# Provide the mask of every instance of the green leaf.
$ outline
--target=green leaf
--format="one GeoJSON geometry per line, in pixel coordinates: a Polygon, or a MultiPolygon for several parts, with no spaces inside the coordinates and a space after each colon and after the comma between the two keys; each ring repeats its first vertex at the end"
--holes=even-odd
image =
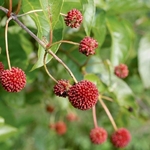
{"type": "MultiPolygon", "coordinates": [[[[63,20],[61,16],[60,16],[59,20],[55,26],[55,28],[53,32],[53,42],[55,42],[61,40],[62,40],[63,34],[63,20]]],[[[38,59],[34,66],[32,67],[32,71],[33,70],[42,66],[43,66],[43,59],[45,51],[41,46],[41,50],[39,47],[38,52],[38,59]]],[[[57,44],[55,45],[50,49],[54,52],[55,53],[56,53],[60,45],[61,44],[57,44]]],[[[50,55],[48,55],[46,62],[47,60],[47,64],[53,57],[50,55]]]]}
{"type": "Polygon", "coordinates": [[[98,45],[100,48],[103,43],[106,35],[106,31],[105,16],[105,12],[103,11],[101,11],[96,17],[95,23],[93,27],[92,26],[92,31],[94,34],[94,38],[98,41],[99,45],[98,45]]]}
{"type": "Polygon", "coordinates": [[[0,141],[4,141],[9,138],[15,134],[16,134],[17,130],[17,129],[11,126],[5,125],[1,126],[0,127],[0,141]]]}
{"type": "Polygon", "coordinates": [[[143,83],[145,88],[150,88],[150,79],[149,81],[150,73],[150,35],[145,35],[147,36],[142,37],[139,44],[138,55],[138,69],[143,83]]]}
{"type": "Polygon", "coordinates": [[[83,25],[85,29],[86,35],[89,36],[90,36],[91,31],[93,22],[94,21],[95,13],[95,7],[94,0],[80,0],[81,3],[83,8],[83,25]]]}
{"type": "Polygon", "coordinates": [[[135,1],[131,0],[124,0],[126,1],[114,0],[113,1],[111,0],[109,1],[107,1],[106,4],[108,12],[112,14],[113,13],[124,13],[128,12],[128,14],[131,10],[131,12],[136,11],[138,11],[144,9],[148,9],[148,0],[147,2],[144,0],[133,0],[135,1]]]}
{"type": "MultiPolygon", "coordinates": [[[[22,8],[23,6],[23,11],[26,12],[33,10],[33,11],[36,10],[42,9],[44,11],[40,12],[36,12],[30,15],[35,22],[37,27],[38,32],[37,33],[38,38],[42,40],[44,38],[46,38],[47,41],[49,41],[50,31],[50,15],[52,18],[52,22],[53,38],[53,42],[58,41],[62,39],[62,30],[63,22],[61,17],[60,19],[60,12],[63,4],[63,0],[56,1],[54,0],[48,0],[43,3],[43,1],[39,0],[33,1],[35,0],[24,0],[23,3],[22,8]]],[[[43,66],[43,58],[45,51],[45,49],[41,46],[39,44],[38,55],[38,60],[31,70],[33,70],[39,67],[43,66]]],[[[52,47],[52,50],[55,54],[58,49],[59,45],[52,47]]],[[[48,55],[47,62],[51,60],[52,58],[52,56],[48,55]]]]}
{"type": "MultiPolygon", "coordinates": [[[[28,59],[27,54],[29,54],[30,51],[31,53],[31,48],[29,47],[28,50],[28,52],[26,50],[27,48],[26,48],[22,45],[27,44],[29,46],[32,46],[31,45],[31,44],[29,40],[27,38],[25,41],[25,34],[21,31],[20,30],[18,31],[14,31],[19,29],[18,28],[18,26],[15,26],[12,28],[13,32],[10,30],[8,33],[8,41],[9,53],[10,57],[11,65],[15,67],[18,67],[24,70],[26,69],[29,63],[28,59]]],[[[0,37],[1,44],[0,42],[0,47],[2,47],[2,53],[1,57],[2,55],[1,62],[2,60],[4,64],[6,69],[7,69],[7,65],[6,65],[7,63],[5,47],[4,31],[1,27],[0,32],[1,34],[0,37]]]]}
{"type": "Polygon", "coordinates": [[[107,21],[107,26],[110,32],[112,38],[111,57],[111,61],[114,66],[119,64],[120,63],[125,63],[125,62],[128,57],[129,56],[133,41],[133,35],[131,34],[131,30],[132,30],[127,24],[125,21],[118,20],[116,17],[112,16],[107,16],[106,23],[107,21]]]}

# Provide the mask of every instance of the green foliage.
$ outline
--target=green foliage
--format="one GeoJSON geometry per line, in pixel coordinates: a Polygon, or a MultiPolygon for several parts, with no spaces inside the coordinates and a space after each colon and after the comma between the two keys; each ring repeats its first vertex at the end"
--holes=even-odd
{"type": "MultiPolygon", "coordinates": [[[[95,56],[87,57],[79,52],[78,46],[66,43],[58,43],[50,48],[70,69],[78,81],[85,79],[91,81],[96,84],[101,96],[113,101],[104,100],[114,119],[118,127],[127,127],[131,132],[132,136],[132,140],[126,150],[149,150],[150,145],[149,140],[150,136],[149,125],[150,111],[149,113],[150,103],[150,83],[149,79],[150,73],[150,36],[148,32],[150,29],[150,2],[145,0],[106,0],[108,1],[100,0],[47,0],[43,2],[42,0],[22,0],[21,13],[38,10],[38,11],[29,14],[18,18],[25,25],[47,46],[50,39],[50,32],[53,36],[52,43],[62,40],[62,39],[79,43],[85,36],[90,36],[97,40],[99,44],[95,56]],[[79,9],[83,15],[83,22],[80,28],[74,29],[65,26],[64,21],[64,17],[60,14],[67,14],[68,11],[74,8],[79,9]],[[129,69],[129,76],[125,79],[118,78],[114,73],[114,67],[121,63],[127,64],[129,69]]],[[[10,21],[8,32],[8,43],[11,65],[17,67],[22,68],[25,72],[27,76],[27,84],[24,90],[19,93],[7,93],[0,84],[0,149],[5,150],[31,150],[47,150],[51,149],[58,150],[62,149],[71,150],[87,150],[91,149],[96,150],[100,149],[107,150],[117,150],[111,144],[108,138],[106,143],[98,146],[91,144],[89,137],[89,132],[93,127],[92,110],[80,111],[72,107],[67,98],[56,97],[53,92],[53,87],[55,84],[46,73],[43,66],[43,58],[45,53],[45,49],[13,21],[10,21]],[[49,125],[58,121],[63,120],[67,126],[67,133],[62,136],[57,135],[54,130],[50,129],[49,125]],[[69,112],[75,112],[80,119],[75,122],[70,122],[65,118],[69,112]],[[50,113],[46,111],[47,104],[54,106],[54,112],[50,113]]],[[[57,80],[64,79],[69,79],[72,85],[74,81],[63,66],[49,54],[46,60],[48,70],[57,80]]],[[[0,10],[0,62],[4,63],[6,70],[8,66],[6,57],[4,32],[5,24],[7,18],[5,13],[0,10]]],[[[96,104],[98,124],[103,127],[108,131],[109,135],[113,132],[113,128],[105,112],[99,102],[96,104]]],[[[0,1],[0,6],[7,8],[9,7],[9,0],[0,1]]],[[[13,11],[16,11],[18,0],[13,1],[13,11]]]]}
{"type": "Polygon", "coordinates": [[[150,88],[150,84],[149,80],[146,80],[149,78],[150,74],[150,56],[149,58],[150,54],[150,36],[148,35],[146,35],[142,37],[140,41],[138,52],[139,68],[138,67],[143,83],[145,88],[150,88]]]}
{"type": "Polygon", "coordinates": [[[121,63],[125,63],[129,54],[130,54],[130,50],[133,43],[132,34],[130,34],[129,30],[131,30],[127,23],[124,21],[118,20],[117,17],[113,16],[108,16],[106,19],[108,29],[109,29],[112,39],[112,44],[111,57],[111,61],[114,66],[115,66],[121,63]]]}
{"type": "MultiPolygon", "coordinates": [[[[45,40],[43,39],[47,40],[45,42],[49,41],[50,31],[51,30],[53,30],[53,42],[58,41],[62,39],[63,23],[62,18],[59,17],[63,3],[63,1],[61,0],[59,0],[59,2],[54,1],[56,0],[51,1],[53,0],[46,1],[44,4],[42,1],[37,1],[31,0],[33,1],[24,0],[23,3],[22,8],[24,12],[27,12],[33,10],[42,10],[42,12],[34,13],[30,14],[30,15],[34,20],[38,29],[37,35],[40,39],[45,40]],[[50,19],[50,15],[52,18],[52,24],[51,26],[50,19]],[[52,25],[52,29],[51,27],[52,25]]],[[[39,44],[38,55],[38,60],[33,67],[32,70],[40,67],[43,66],[43,59],[45,51],[43,47],[40,45],[39,44]]],[[[56,54],[56,52],[58,49],[59,45],[56,45],[52,47],[52,49],[56,54]]],[[[49,62],[52,58],[52,56],[50,56],[47,58],[47,62],[49,62]]]]}
{"type": "Polygon", "coordinates": [[[4,121],[4,118],[0,117],[0,142],[3,141],[7,140],[9,138],[15,134],[16,134],[17,130],[17,129],[9,125],[6,125],[4,121]]]}
{"type": "Polygon", "coordinates": [[[84,17],[83,24],[84,28],[87,36],[90,36],[90,34],[94,18],[95,14],[95,7],[94,0],[81,0],[81,3],[83,7],[83,19],[84,17]]]}

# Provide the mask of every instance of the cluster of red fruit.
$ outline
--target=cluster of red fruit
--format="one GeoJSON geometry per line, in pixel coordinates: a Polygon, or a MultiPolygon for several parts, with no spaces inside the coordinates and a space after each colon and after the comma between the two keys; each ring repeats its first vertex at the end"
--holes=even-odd
{"type": "MultiPolygon", "coordinates": [[[[63,80],[58,80],[55,86],[54,87],[54,92],[57,96],[64,97],[68,97],[69,101],[73,107],[74,107],[81,110],[87,110],[92,108],[97,102],[99,96],[99,92],[95,84],[89,81],[85,80],[79,81],[80,82],[73,84],[75,85],[71,85],[68,80],[65,80],[61,79],[63,80]]],[[[10,68],[9,70],[5,70],[2,62],[0,62],[0,82],[6,91],[11,92],[18,92],[24,88],[26,83],[26,77],[25,73],[21,69],[14,67],[10,68]]],[[[129,131],[124,128],[119,128],[111,137],[111,141],[113,145],[119,148],[126,147],[129,142],[131,138],[129,131]]],[[[95,54],[95,50],[98,46],[98,42],[94,39],[90,37],[84,37],[79,44],[79,51],[85,55],[87,56],[95,54]]],[[[76,9],[72,9],[74,10],[69,11],[64,20],[65,20],[66,25],[72,27],[70,28],[75,28],[79,27],[83,19],[81,12],[76,9]]],[[[91,142],[95,144],[101,144],[106,141],[107,137],[107,133],[103,128],[99,127],[95,127],[95,128],[91,130],[90,135],[91,142]]],[[[117,76],[121,78],[124,78],[128,76],[128,69],[126,65],[122,64],[118,65],[120,66],[116,66],[114,71],[117,76]]],[[[53,129],[60,135],[64,134],[67,130],[66,125],[64,122],[61,121],[51,125],[52,130],[53,129]]],[[[52,109],[48,108],[46,109],[52,111],[54,111],[52,109]]]]}
{"type": "MultiPolygon", "coordinates": [[[[61,120],[61,121],[56,122],[49,125],[50,129],[54,130],[58,135],[64,135],[67,131],[67,126],[65,122],[61,120]]],[[[76,114],[71,112],[72,113],[68,113],[66,117],[67,121],[72,122],[77,121],[78,120],[78,116],[76,114]]]]}
{"type": "MultiPolygon", "coordinates": [[[[71,86],[67,80],[59,80],[57,84],[54,87],[54,93],[58,96],[64,97],[68,96],[69,100],[73,107],[77,108],[81,110],[86,110],[92,108],[96,103],[98,99],[98,95],[99,96],[97,87],[91,82],[86,80],[83,80],[71,86]],[[66,94],[63,94],[64,93],[66,94]]],[[[127,146],[127,145],[130,141],[131,138],[130,133],[127,129],[123,128],[119,128],[111,137],[111,142],[112,142],[114,146],[121,148],[127,146]]],[[[98,127],[91,130],[90,135],[91,142],[95,144],[101,144],[105,142],[107,138],[107,134],[106,130],[100,127],[98,127]]],[[[62,128],[63,130],[63,127],[62,128]]]]}
{"type": "MultiPolygon", "coordinates": [[[[80,42],[79,47],[79,51],[87,56],[95,54],[95,50],[98,46],[98,42],[94,39],[90,37],[86,37],[80,42]]],[[[79,10],[75,9],[71,10],[67,13],[67,14],[64,20],[65,20],[66,25],[72,28],[76,28],[79,27],[82,22],[83,18],[81,12],[79,10]]],[[[124,64],[119,64],[119,65],[115,67],[114,71],[115,75],[119,77],[120,78],[126,78],[128,76],[129,70],[128,72],[128,67],[124,64]]]]}
{"type": "Polygon", "coordinates": [[[12,69],[6,69],[5,71],[4,66],[2,62],[0,62],[0,82],[4,89],[8,92],[18,92],[20,91],[25,87],[26,83],[26,76],[23,70],[19,68],[15,67],[10,68],[12,69]]]}
{"type": "MultiPolygon", "coordinates": [[[[110,138],[113,145],[118,148],[123,148],[127,146],[131,139],[131,137],[130,133],[127,129],[123,128],[120,128],[111,135],[111,138],[110,138]]],[[[100,127],[97,127],[93,129],[90,132],[90,138],[92,143],[96,144],[100,144],[104,143],[107,139],[107,131],[104,129],[100,127]]]]}
{"type": "MultiPolygon", "coordinates": [[[[54,92],[57,96],[64,97],[68,97],[69,100],[73,107],[78,108],[76,109],[84,110],[91,109],[97,102],[99,96],[99,92],[96,86],[92,82],[85,80],[83,80],[71,86],[68,80],[59,80],[55,86],[54,87],[54,92]]],[[[127,129],[123,128],[118,128],[111,136],[111,141],[114,146],[118,148],[122,148],[127,146],[131,139],[131,137],[130,133],[127,129]]],[[[95,50],[98,46],[98,42],[94,39],[90,37],[86,37],[80,42],[79,47],[79,51],[87,56],[95,54],[95,50]]],[[[91,130],[90,135],[91,142],[95,144],[101,144],[105,142],[107,138],[107,131],[104,129],[100,127],[95,127],[95,128],[91,130]]],[[[74,9],[67,13],[68,14],[65,19],[66,25],[72,27],[79,27],[79,26],[82,21],[82,15],[78,10],[74,9]]],[[[120,78],[124,78],[128,76],[128,68],[125,64],[121,64],[117,66],[116,66],[114,70],[115,75],[119,77],[120,78]]]]}
{"type": "MultiPolygon", "coordinates": [[[[94,39],[90,37],[86,36],[88,37],[84,37],[79,44],[79,52],[80,52],[87,56],[95,54],[95,50],[98,46],[98,42],[94,39]]],[[[82,22],[83,18],[83,17],[80,11],[76,9],[73,9],[69,11],[65,17],[65,19],[64,19],[67,26],[72,27],[70,28],[75,28],[79,27],[82,22]]]]}
{"type": "Polygon", "coordinates": [[[69,82],[70,81],[64,80],[59,80],[55,86],[54,87],[54,92],[57,96],[64,97],[68,96],[70,102],[74,107],[79,109],[82,110],[86,110],[92,108],[96,103],[98,99],[98,95],[99,96],[97,87],[92,82],[85,80],[83,80],[71,86],[69,82]]]}
{"type": "MultiPolygon", "coordinates": [[[[67,126],[65,122],[61,120],[59,120],[59,121],[54,123],[50,123],[49,127],[51,127],[49,128],[53,130],[59,135],[64,135],[67,131],[67,126]]],[[[66,120],[70,122],[78,121],[79,119],[77,115],[73,112],[69,112],[66,116],[66,120]]],[[[54,105],[53,107],[51,104],[48,104],[46,107],[46,111],[51,114],[52,113],[55,111],[54,105]]]]}

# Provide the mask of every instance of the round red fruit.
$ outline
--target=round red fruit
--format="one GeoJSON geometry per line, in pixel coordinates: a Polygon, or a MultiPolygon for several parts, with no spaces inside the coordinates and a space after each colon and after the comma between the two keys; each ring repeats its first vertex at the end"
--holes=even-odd
{"type": "Polygon", "coordinates": [[[97,127],[93,129],[90,131],[90,138],[92,143],[95,144],[100,144],[104,143],[107,139],[107,134],[106,130],[100,127],[97,127]]]}
{"type": "Polygon", "coordinates": [[[98,99],[99,94],[98,91],[97,87],[91,82],[86,80],[82,80],[71,87],[70,88],[68,91],[68,97],[70,102],[74,107],[79,109],[82,110],[86,110],[92,108],[96,103],[98,99]]]}
{"type": "Polygon", "coordinates": [[[8,92],[18,92],[20,91],[25,87],[26,83],[26,76],[23,70],[18,68],[12,67],[9,71],[9,69],[2,71],[0,77],[0,81],[4,89],[8,92]]]}
{"type": "Polygon", "coordinates": [[[130,133],[127,129],[123,128],[118,129],[116,132],[113,133],[111,137],[111,141],[114,146],[118,148],[122,148],[126,147],[129,143],[131,139],[131,137],[130,133]]]}
{"type": "Polygon", "coordinates": [[[75,9],[73,9],[69,11],[65,17],[64,21],[65,19],[65,24],[70,27],[72,28],[76,28],[79,27],[82,22],[83,18],[82,14],[79,10],[75,9]]]}

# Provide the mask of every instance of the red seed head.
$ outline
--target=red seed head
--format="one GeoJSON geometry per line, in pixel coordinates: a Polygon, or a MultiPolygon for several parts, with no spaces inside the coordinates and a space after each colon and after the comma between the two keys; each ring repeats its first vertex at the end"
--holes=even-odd
{"type": "Polygon", "coordinates": [[[55,130],[58,135],[62,135],[66,133],[67,129],[66,124],[62,121],[60,121],[56,123],[55,126],[55,130]]]}
{"type": "Polygon", "coordinates": [[[4,70],[4,66],[2,62],[0,62],[0,73],[4,70]]]}
{"type": "Polygon", "coordinates": [[[85,80],[83,80],[79,82],[71,87],[70,88],[68,91],[68,96],[69,100],[74,107],[82,110],[86,110],[92,108],[96,103],[98,99],[98,95],[99,95],[97,87],[92,82],[85,80]]]}
{"type": "Polygon", "coordinates": [[[100,127],[99,127],[92,129],[90,132],[90,138],[92,143],[97,144],[101,144],[105,142],[107,138],[107,134],[106,130],[100,127]]]}
{"type": "Polygon", "coordinates": [[[51,123],[53,124],[49,124],[49,128],[53,130],[55,130],[55,123],[51,123]]]}
{"type": "Polygon", "coordinates": [[[83,19],[83,17],[80,11],[76,9],[74,9],[70,10],[67,14],[67,15],[64,20],[65,20],[66,25],[72,28],[76,28],[79,27],[83,19]]]}
{"type": "Polygon", "coordinates": [[[125,64],[121,64],[117,66],[116,65],[114,72],[116,75],[117,76],[120,78],[126,78],[127,77],[129,72],[128,68],[125,64]]]}
{"type": "Polygon", "coordinates": [[[47,105],[46,108],[47,112],[52,113],[54,111],[54,107],[51,105],[47,105]]]}
{"type": "Polygon", "coordinates": [[[86,37],[82,40],[81,41],[79,45],[79,51],[87,56],[95,54],[95,50],[98,46],[98,42],[94,39],[90,37],[86,37]]]}
{"type": "Polygon", "coordinates": [[[78,119],[78,117],[75,113],[71,112],[67,114],[66,119],[71,122],[79,120],[78,119]]]}
{"type": "Polygon", "coordinates": [[[111,141],[114,146],[118,148],[122,148],[127,146],[131,139],[131,137],[130,133],[127,129],[123,128],[118,129],[116,132],[113,133],[111,137],[111,141]]]}
{"type": "Polygon", "coordinates": [[[69,87],[71,86],[68,80],[59,80],[55,86],[54,87],[54,93],[58,96],[63,97],[67,97],[68,93],[67,95],[69,87]]]}
{"type": "Polygon", "coordinates": [[[23,70],[22,70],[18,68],[12,67],[11,70],[8,70],[8,69],[1,72],[0,81],[2,85],[7,92],[18,92],[24,88],[26,83],[26,76],[23,70]]]}

